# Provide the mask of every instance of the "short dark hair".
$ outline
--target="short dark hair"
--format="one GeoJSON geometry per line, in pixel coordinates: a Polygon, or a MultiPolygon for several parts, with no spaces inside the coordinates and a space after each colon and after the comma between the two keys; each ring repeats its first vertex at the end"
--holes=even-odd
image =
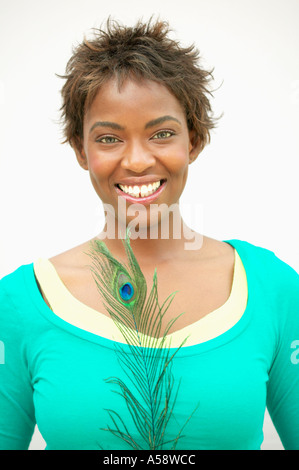
{"type": "Polygon", "coordinates": [[[153,23],[152,18],[146,23],[139,20],[134,27],[123,26],[116,21],[108,18],[105,29],[95,29],[93,38],[89,40],[85,39],[73,50],[73,54],[67,64],[65,75],[61,76],[66,81],[61,91],[62,97],[61,113],[65,142],[69,142],[73,146],[80,148],[82,144],[84,114],[91,104],[101,86],[111,78],[117,78],[119,86],[128,78],[147,79],[155,81],[166,86],[180,102],[186,114],[188,129],[195,131],[195,140],[200,140],[200,152],[210,140],[210,131],[215,125],[208,95],[212,96],[212,92],[208,88],[212,75],[212,71],[205,71],[199,64],[199,51],[192,45],[188,47],[183,47],[176,41],[169,38],[170,28],[166,21],[157,20],[153,23]]]}

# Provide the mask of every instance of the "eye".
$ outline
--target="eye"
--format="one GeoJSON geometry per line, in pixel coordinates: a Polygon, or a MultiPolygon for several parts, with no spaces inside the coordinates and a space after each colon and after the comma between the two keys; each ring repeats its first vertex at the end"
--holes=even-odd
{"type": "Polygon", "coordinates": [[[151,138],[154,139],[166,139],[174,135],[175,133],[172,131],[166,130],[162,130],[164,131],[160,131],[151,138]]]}
{"type": "Polygon", "coordinates": [[[107,144],[113,144],[119,141],[120,140],[113,136],[111,136],[107,135],[100,138],[96,139],[96,142],[107,144]]]}

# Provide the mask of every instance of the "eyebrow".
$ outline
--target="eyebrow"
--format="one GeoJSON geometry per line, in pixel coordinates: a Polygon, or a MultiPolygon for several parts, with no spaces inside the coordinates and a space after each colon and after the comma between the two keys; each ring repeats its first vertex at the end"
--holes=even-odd
{"type": "Polygon", "coordinates": [[[156,119],[150,121],[146,124],[145,129],[150,128],[148,127],[153,127],[157,125],[161,124],[166,121],[173,121],[178,122],[181,126],[181,122],[176,118],[169,115],[165,115],[165,116],[160,117],[156,119]]]}
{"type": "MultiPolygon", "coordinates": [[[[174,121],[180,124],[181,126],[181,122],[178,119],[174,117],[169,115],[165,115],[150,121],[145,125],[145,129],[161,124],[166,121],[174,121]]],[[[117,123],[108,121],[97,121],[91,128],[89,132],[91,133],[96,127],[107,127],[111,128],[115,130],[125,130],[125,128],[117,123]]]]}
{"type": "Polygon", "coordinates": [[[124,127],[123,127],[118,124],[114,122],[106,121],[98,121],[91,127],[89,132],[91,133],[96,127],[107,127],[111,128],[115,130],[124,130],[124,127]]]}

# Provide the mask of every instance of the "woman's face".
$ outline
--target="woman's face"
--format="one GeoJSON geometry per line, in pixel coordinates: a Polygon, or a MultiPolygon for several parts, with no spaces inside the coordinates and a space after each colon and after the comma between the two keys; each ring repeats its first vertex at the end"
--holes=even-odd
{"type": "MultiPolygon", "coordinates": [[[[119,91],[116,80],[109,80],[99,91],[85,115],[84,122],[82,150],[76,152],[80,165],[89,171],[92,184],[103,203],[112,205],[118,218],[119,197],[127,209],[133,204],[139,203],[148,215],[152,204],[165,204],[169,206],[178,203],[186,182],[189,162],[197,156],[197,149],[192,147],[192,135],[188,129],[185,114],[179,102],[165,86],[149,80],[137,81],[127,80],[119,91]]],[[[127,224],[132,217],[126,217],[127,224]]]]}

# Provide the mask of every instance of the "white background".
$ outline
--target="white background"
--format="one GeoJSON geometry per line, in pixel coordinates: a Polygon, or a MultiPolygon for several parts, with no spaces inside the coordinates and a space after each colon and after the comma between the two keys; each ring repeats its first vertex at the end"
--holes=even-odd
{"type": "MultiPolygon", "coordinates": [[[[63,74],[73,47],[109,16],[131,25],[139,18],[146,20],[153,14],[169,21],[174,31],[173,36],[186,45],[196,43],[204,59],[203,64],[209,68],[214,67],[214,88],[220,87],[211,103],[217,115],[225,113],[213,135],[211,143],[191,166],[187,186],[181,201],[185,204],[200,204],[203,216],[192,222],[185,218],[193,227],[214,238],[221,239],[239,238],[271,250],[299,272],[298,172],[299,146],[299,0],[185,0],[181,3],[170,0],[144,2],[139,0],[50,0],[0,0],[0,56],[1,60],[0,91],[0,211],[0,278],[22,264],[29,263],[41,256],[49,257],[89,239],[101,230],[103,222],[102,207],[93,190],[87,173],[80,169],[70,148],[61,144],[62,136],[58,123],[60,103],[59,91],[63,83],[55,74],[63,74]]],[[[266,413],[264,449],[280,449],[281,443],[266,413]]],[[[36,430],[30,449],[44,448],[44,443],[36,430]]]]}

